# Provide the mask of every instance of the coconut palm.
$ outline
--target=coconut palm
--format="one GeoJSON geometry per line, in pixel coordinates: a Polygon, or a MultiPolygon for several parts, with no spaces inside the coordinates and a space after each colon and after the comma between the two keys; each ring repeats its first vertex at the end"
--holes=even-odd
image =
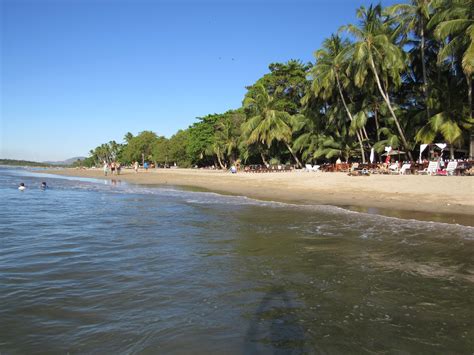
{"type": "MultiPolygon", "coordinates": [[[[306,161],[313,160],[313,155],[317,148],[319,134],[324,130],[325,122],[325,117],[319,112],[313,112],[311,109],[307,108],[304,114],[299,115],[294,118],[292,126],[294,136],[296,137],[293,143],[294,150],[300,153],[303,160],[306,161]]],[[[303,102],[308,108],[312,103],[308,103],[309,97],[303,102]]],[[[315,98],[311,98],[313,101],[315,98]]]]}
{"type": "Polygon", "coordinates": [[[398,25],[403,37],[402,43],[404,43],[412,31],[420,40],[420,44],[419,48],[421,60],[423,84],[423,93],[424,91],[427,118],[431,117],[428,103],[429,91],[426,66],[425,52],[425,48],[427,25],[431,15],[432,10],[430,5],[433,0],[411,0],[411,2],[407,4],[396,4],[385,9],[385,11],[389,16],[393,16],[393,19],[398,25]]]}
{"type": "Polygon", "coordinates": [[[418,142],[425,143],[433,143],[437,137],[441,136],[445,142],[450,143],[450,148],[451,158],[454,159],[454,147],[462,145],[466,138],[466,134],[474,125],[474,119],[469,116],[469,112],[462,104],[462,95],[458,95],[458,87],[455,78],[450,80],[446,78],[433,87],[433,93],[436,97],[436,106],[434,107],[436,114],[431,117],[428,121],[417,133],[415,138],[418,142]]]}
{"type": "Polygon", "coordinates": [[[443,41],[443,46],[439,52],[438,57],[440,61],[442,61],[456,56],[461,59],[461,66],[466,78],[468,89],[468,96],[469,108],[471,111],[471,117],[473,117],[472,94],[472,77],[474,73],[474,6],[471,0],[434,0],[433,5],[436,10],[436,13],[430,22],[430,26],[435,26],[434,34],[438,39],[443,41]]]}
{"type": "MultiPolygon", "coordinates": [[[[313,78],[312,86],[312,90],[316,96],[326,99],[333,95],[336,87],[350,122],[354,122],[354,118],[348,106],[346,99],[344,95],[342,86],[341,73],[345,54],[349,45],[347,40],[342,40],[338,35],[333,35],[323,42],[323,48],[315,52],[316,63],[310,72],[313,78]]],[[[363,135],[358,126],[354,131],[359,142],[363,163],[365,163],[365,155],[363,143],[363,135]]]]}
{"type": "Polygon", "coordinates": [[[124,137],[125,144],[126,143],[128,144],[134,137],[132,133],[131,132],[127,132],[124,137]]]}
{"type": "Polygon", "coordinates": [[[272,109],[275,102],[272,97],[268,94],[263,85],[258,84],[254,86],[254,92],[252,96],[247,96],[244,100],[244,108],[248,109],[251,113],[251,117],[247,121],[243,123],[242,128],[247,136],[247,144],[260,144],[270,148],[273,142],[280,142],[285,145],[295,160],[298,166],[301,167],[301,163],[296,155],[290,145],[292,138],[292,130],[290,124],[292,117],[288,112],[272,109]]]}
{"type": "Polygon", "coordinates": [[[222,115],[222,116],[218,121],[215,128],[215,136],[216,146],[221,154],[222,159],[227,158],[231,164],[234,164],[237,158],[239,144],[241,135],[240,131],[240,127],[245,118],[244,114],[238,111],[230,111],[222,115]]]}
{"type": "Polygon", "coordinates": [[[360,20],[359,26],[349,25],[340,28],[346,31],[357,39],[352,48],[353,58],[353,63],[351,67],[355,85],[359,87],[363,86],[368,73],[372,73],[379,91],[387,105],[390,113],[394,121],[403,144],[408,153],[410,159],[412,159],[410,148],[403,129],[397,116],[390,97],[389,84],[399,87],[402,81],[402,74],[405,69],[405,54],[401,48],[393,42],[396,36],[387,24],[382,21],[382,8],[380,4],[375,6],[371,6],[367,9],[363,6],[357,10],[357,16],[360,20]]]}

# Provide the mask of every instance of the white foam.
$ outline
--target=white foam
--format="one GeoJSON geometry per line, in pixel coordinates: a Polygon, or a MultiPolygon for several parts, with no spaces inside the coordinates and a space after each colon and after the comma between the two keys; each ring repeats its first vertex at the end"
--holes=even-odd
{"type": "Polygon", "coordinates": [[[230,205],[253,206],[276,208],[293,208],[307,211],[339,216],[344,215],[350,218],[347,222],[349,228],[353,228],[361,218],[362,224],[373,223],[377,226],[383,226],[390,228],[392,232],[403,234],[418,228],[433,230],[434,235],[439,232],[440,228],[446,232],[455,231],[462,233],[467,240],[474,240],[474,227],[443,222],[425,221],[413,219],[403,219],[396,217],[351,210],[333,205],[308,205],[253,199],[245,196],[225,195],[213,192],[193,191],[166,186],[158,186],[150,187],[122,182],[117,178],[116,183],[106,180],[45,174],[26,171],[21,175],[35,177],[47,177],[79,183],[63,186],[59,185],[58,188],[68,188],[113,193],[161,196],[180,199],[185,203],[193,205],[230,205]]]}

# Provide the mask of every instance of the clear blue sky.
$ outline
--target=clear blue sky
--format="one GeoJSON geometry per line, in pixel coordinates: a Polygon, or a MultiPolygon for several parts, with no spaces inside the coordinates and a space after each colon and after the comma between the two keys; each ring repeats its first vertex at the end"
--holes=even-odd
{"type": "MultiPolygon", "coordinates": [[[[342,25],[355,21],[355,8],[371,3],[365,0],[288,0],[284,1],[246,0],[183,1],[109,0],[1,0],[1,81],[0,158],[26,159],[39,161],[64,159],[79,155],[86,156],[89,150],[112,139],[121,142],[128,131],[134,134],[144,130],[152,130],[167,137],[193,123],[196,117],[240,107],[246,86],[251,84],[268,71],[268,63],[299,59],[305,62],[313,60],[313,52],[320,47],[322,41],[342,25]]],[[[383,5],[390,5],[396,1],[384,0],[383,5]]]]}

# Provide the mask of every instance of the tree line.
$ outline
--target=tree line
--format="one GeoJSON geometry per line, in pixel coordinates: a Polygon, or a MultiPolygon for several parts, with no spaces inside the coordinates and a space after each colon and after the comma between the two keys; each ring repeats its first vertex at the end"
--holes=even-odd
{"type": "Polygon", "coordinates": [[[268,164],[289,163],[301,166],[303,162],[330,161],[338,158],[367,161],[371,150],[381,154],[386,146],[405,151],[408,159],[412,160],[419,143],[445,142],[449,144],[451,158],[457,151],[472,158],[473,126],[474,20],[474,7],[471,0],[412,0],[384,8],[379,4],[357,8],[358,23],[343,26],[323,42],[322,47],[314,53],[315,63],[304,63],[299,60],[269,64],[269,71],[248,88],[240,108],[201,117],[189,127],[167,138],[150,131],[144,131],[135,136],[127,132],[122,143],[110,142],[93,149],[84,164],[97,165],[104,161],[119,160],[124,163],[149,161],[159,164],[176,164],[183,167],[213,165],[223,168],[241,162],[246,164],[261,163],[268,164]]]}

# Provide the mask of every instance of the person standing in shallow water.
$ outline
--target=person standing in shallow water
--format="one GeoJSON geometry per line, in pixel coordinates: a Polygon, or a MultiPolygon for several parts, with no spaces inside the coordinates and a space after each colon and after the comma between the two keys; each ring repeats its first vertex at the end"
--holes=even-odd
{"type": "Polygon", "coordinates": [[[108,170],[108,165],[106,161],[104,161],[103,172],[104,170],[104,176],[107,176],[108,170]]]}
{"type": "Polygon", "coordinates": [[[138,173],[138,170],[139,166],[138,161],[135,161],[134,166],[135,173],[138,173]]]}
{"type": "Polygon", "coordinates": [[[18,190],[23,191],[27,188],[26,187],[24,183],[23,182],[21,183],[20,184],[18,188],[18,190]]]}

